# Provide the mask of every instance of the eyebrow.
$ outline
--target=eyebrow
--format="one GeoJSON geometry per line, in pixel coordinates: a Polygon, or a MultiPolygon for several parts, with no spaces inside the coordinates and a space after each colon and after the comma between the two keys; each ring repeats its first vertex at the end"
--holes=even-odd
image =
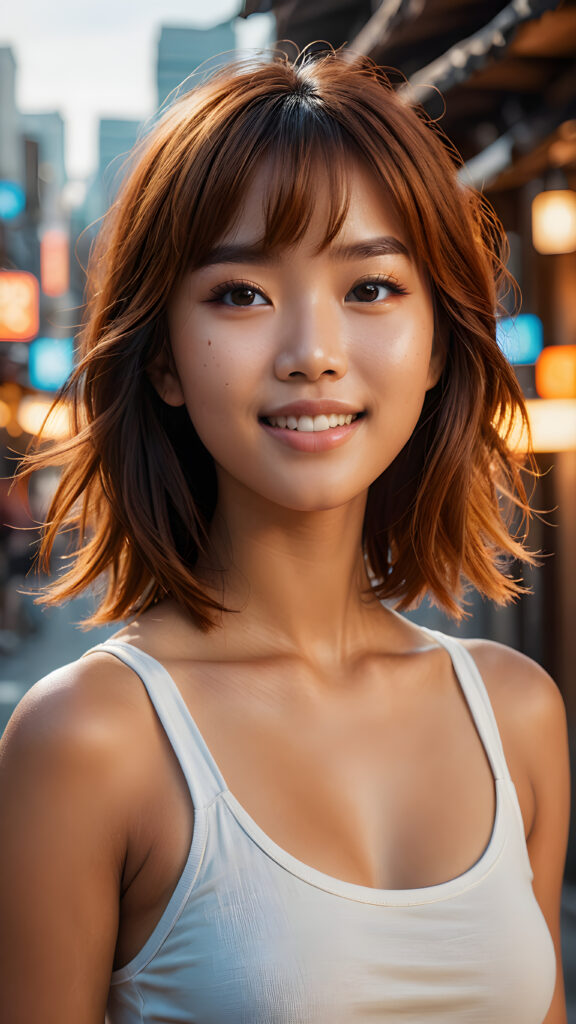
{"type": "MultiPolygon", "coordinates": [[[[268,249],[259,244],[232,244],[217,246],[208,251],[200,264],[201,268],[223,263],[249,263],[262,264],[279,263],[281,256],[281,251],[268,249]]],[[[382,236],[347,245],[331,245],[328,250],[334,258],[343,260],[362,259],[378,256],[400,255],[411,259],[409,251],[401,241],[393,236],[382,236]]]]}

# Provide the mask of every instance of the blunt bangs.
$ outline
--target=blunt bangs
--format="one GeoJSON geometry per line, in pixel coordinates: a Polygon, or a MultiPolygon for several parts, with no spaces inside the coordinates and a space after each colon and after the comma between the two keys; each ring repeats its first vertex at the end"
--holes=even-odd
{"type": "Polygon", "coordinates": [[[211,140],[210,167],[200,194],[194,171],[184,187],[198,196],[197,202],[189,204],[193,215],[186,227],[187,242],[184,266],[190,268],[201,265],[206,255],[234,225],[248,191],[258,174],[264,172],[266,192],[264,203],[264,236],[256,241],[265,251],[289,247],[300,242],[307,230],[316,206],[319,190],[329,200],[324,236],[319,248],[327,247],[338,234],[346,218],[349,206],[348,184],[352,146],[337,122],[324,108],[321,100],[305,93],[276,95],[266,95],[236,114],[233,125],[223,130],[216,144],[211,140]],[[234,161],[230,157],[231,149],[235,155],[234,161]]]}

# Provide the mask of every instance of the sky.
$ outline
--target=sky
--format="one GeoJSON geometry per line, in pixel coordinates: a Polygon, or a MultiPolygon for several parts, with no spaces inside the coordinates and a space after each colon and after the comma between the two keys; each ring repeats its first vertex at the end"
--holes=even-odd
{"type": "MultiPolygon", "coordinates": [[[[113,116],[140,119],[151,115],[156,103],[155,76],[156,47],[161,24],[201,27],[217,24],[236,14],[242,5],[238,0],[97,0],[5,0],[0,21],[0,46],[11,46],[16,60],[17,105],[22,112],[60,110],[66,121],[66,149],[68,174],[73,179],[87,176],[96,165],[97,125],[99,117],[113,116]]],[[[238,22],[240,47],[262,46],[269,40],[270,16],[256,16],[238,22]]]]}

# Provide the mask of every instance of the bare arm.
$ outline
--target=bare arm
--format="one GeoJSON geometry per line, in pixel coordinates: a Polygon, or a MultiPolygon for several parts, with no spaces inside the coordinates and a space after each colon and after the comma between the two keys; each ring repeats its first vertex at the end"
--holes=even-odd
{"type": "Polygon", "coordinates": [[[569,763],[566,718],[563,700],[555,683],[541,667],[526,657],[499,644],[482,641],[468,641],[469,646],[488,688],[503,740],[506,756],[519,797],[527,829],[527,847],[534,876],[533,883],[534,892],[555,944],[557,963],[556,988],[551,1006],[543,1024],[567,1024],[562,968],[560,930],[560,902],[569,824],[569,763]]]}
{"type": "Polygon", "coordinates": [[[566,720],[563,702],[552,680],[549,685],[543,685],[538,704],[531,759],[535,806],[534,822],[528,838],[528,850],[534,875],[533,886],[536,897],[547,922],[555,944],[557,960],[557,978],[554,997],[544,1024],[567,1024],[562,967],[560,932],[560,902],[569,824],[569,768],[566,720]]]}
{"type": "Polygon", "coordinates": [[[103,1023],[117,935],[119,888],[126,847],[127,820],[121,737],[122,727],[106,707],[95,686],[83,686],[96,669],[85,662],[59,671],[33,689],[20,706],[0,746],[0,1016],[4,1024],[99,1024],[103,1023]]]}

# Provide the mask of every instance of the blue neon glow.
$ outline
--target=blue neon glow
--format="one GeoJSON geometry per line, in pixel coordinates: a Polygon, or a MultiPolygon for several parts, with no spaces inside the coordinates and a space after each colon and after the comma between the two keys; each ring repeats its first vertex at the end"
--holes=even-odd
{"type": "Polygon", "coordinates": [[[24,211],[26,203],[26,198],[24,190],[17,183],[9,181],[0,181],[0,220],[8,221],[16,218],[24,211]]]}
{"type": "Polygon", "coordinates": [[[522,365],[535,363],[543,347],[543,329],[541,320],[534,314],[521,314],[514,318],[504,318],[497,323],[496,339],[500,348],[511,363],[517,365],[522,365]]]}
{"type": "Polygon", "coordinates": [[[46,391],[57,391],[65,382],[73,369],[74,346],[72,338],[59,339],[51,338],[38,338],[29,345],[29,355],[28,370],[31,387],[46,391]]]}

